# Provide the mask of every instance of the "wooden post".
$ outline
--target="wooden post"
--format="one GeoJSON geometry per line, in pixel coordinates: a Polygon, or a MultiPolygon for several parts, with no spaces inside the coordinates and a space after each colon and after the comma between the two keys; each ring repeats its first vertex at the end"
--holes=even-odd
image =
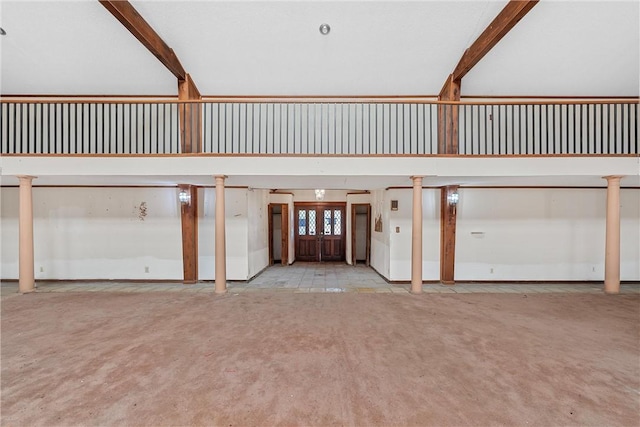
{"type": "Polygon", "coordinates": [[[412,225],[412,247],[411,270],[411,292],[415,294],[422,293],[422,181],[423,177],[419,176],[410,177],[413,181],[413,202],[412,225]]]}
{"type": "Polygon", "coordinates": [[[197,187],[192,185],[180,185],[180,191],[186,192],[189,196],[189,203],[181,203],[182,244],[183,260],[183,284],[190,284],[196,283],[198,279],[198,206],[197,187]]]}
{"type": "Polygon", "coordinates": [[[35,291],[34,255],[33,222],[32,181],[35,177],[30,176],[18,176],[19,180],[19,292],[23,294],[35,291]]]}
{"type": "MultiPolygon", "coordinates": [[[[181,132],[181,153],[198,153],[202,151],[202,122],[201,117],[202,107],[200,103],[185,103],[179,105],[179,117],[181,132]]],[[[178,80],[178,84],[179,100],[183,101],[194,100],[201,100],[201,96],[197,88],[193,82],[189,74],[186,74],[185,80],[178,80]]]]}
{"type": "Polygon", "coordinates": [[[215,209],[215,293],[226,293],[226,246],[225,223],[225,180],[226,176],[222,175],[215,175],[216,184],[215,189],[216,194],[215,209]]]}
{"type": "Polygon", "coordinates": [[[605,271],[604,290],[606,294],[618,294],[620,289],[620,181],[623,176],[605,176],[608,184],[607,189],[606,229],[605,256],[605,271]]]}
{"type": "Polygon", "coordinates": [[[446,186],[441,189],[441,249],[440,272],[440,281],[444,284],[454,284],[455,256],[456,212],[457,214],[457,199],[454,203],[452,194],[457,194],[458,186],[446,186]]]}
{"type": "MultiPolygon", "coordinates": [[[[458,105],[448,104],[438,104],[438,154],[458,154],[458,121],[459,109],[458,105]]],[[[446,101],[460,101],[460,91],[461,81],[453,79],[453,75],[450,75],[443,87],[437,100],[446,101]]]]}

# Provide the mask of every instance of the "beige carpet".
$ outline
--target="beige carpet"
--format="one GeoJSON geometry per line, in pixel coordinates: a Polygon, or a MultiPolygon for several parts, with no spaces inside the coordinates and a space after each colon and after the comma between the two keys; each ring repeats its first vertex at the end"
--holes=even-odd
{"type": "Polygon", "coordinates": [[[511,426],[592,425],[640,425],[640,295],[535,294],[400,295],[396,294],[300,294],[272,292],[232,295],[157,293],[93,293],[35,294],[3,298],[1,350],[1,425],[146,425],[150,426],[191,425],[247,426],[294,425],[383,425],[507,425],[511,426]]]}

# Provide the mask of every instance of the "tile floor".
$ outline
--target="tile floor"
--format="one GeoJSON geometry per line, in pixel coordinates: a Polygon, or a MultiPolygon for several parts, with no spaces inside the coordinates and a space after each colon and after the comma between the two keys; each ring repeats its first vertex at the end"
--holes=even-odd
{"type": "MultiPolygon", "coordinates": [[[[248,282],[228,282],[228,293],[273,291],[298,293],[317,292],[399,293],[408,294],[410,288],[410,284],[389,284],[372,269],[363,265],[351,266],[340,263],[296,263],[290,266],[273,265],[248,282]]],[[[168,282],[141,283],[112,281],[104,282],[56,282],[38,281],[37,292],[191,292],[214,293],[214,282],[202,282],[192,285],[168,282]]],[[[558,283],[526,284],[504,283],[460,283],[453,286],[437,284],[423,284],[423,292],[428,293],[602,293],[603,285],[598,283],[578,283],[572,284],[558,283]]],[[[17,294],[18,282],[2,282],[0,288],[3,297],[17,294]]],[[[640,294],[640,284],[623,284],[620,292],[624,294],[640,294]]]]}

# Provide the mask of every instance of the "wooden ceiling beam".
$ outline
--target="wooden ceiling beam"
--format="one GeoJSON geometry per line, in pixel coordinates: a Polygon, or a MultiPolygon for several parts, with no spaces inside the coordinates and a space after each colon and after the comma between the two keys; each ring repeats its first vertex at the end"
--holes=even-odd
{"type": "Polygon", "coordinates": [[[100,3],[117,19],[155,56],[159,59],[161,63],[167,67],[178,79],[183,81],[187,79],[187,74],[174,52],[127,0],[99,0],[100,3]]]}
{"type": "Polygon", "coordinates": [[[452,74],[452,81],[459,81],[498,43],[525,15],[537,4],[539,0],[510,0],[509,2],[476,40],[464,53],[452,74]]]}

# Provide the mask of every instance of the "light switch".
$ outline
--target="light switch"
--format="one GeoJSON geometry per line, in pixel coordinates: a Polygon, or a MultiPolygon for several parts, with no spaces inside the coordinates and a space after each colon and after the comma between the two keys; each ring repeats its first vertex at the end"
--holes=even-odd
{"type": "Polygon", "coordinates": [[[398,226],[396,226],[396,233],[400,233],[400,227],[398,226]]]}

